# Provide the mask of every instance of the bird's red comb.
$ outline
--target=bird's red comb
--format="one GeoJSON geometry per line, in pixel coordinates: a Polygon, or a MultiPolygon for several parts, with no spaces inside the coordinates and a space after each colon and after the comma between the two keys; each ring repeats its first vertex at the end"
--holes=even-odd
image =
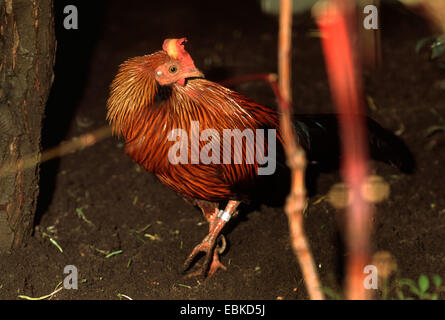
{"type": "Polygon", "coordinates": [[[182,38],[178,39],[165,39],[162,47],[163,49],[171,58],[176,59],[182,60],[185,58],[189,58],[190,56],[184,48],[184,44],[187,42],[187,38],[182,38]]]}
{"type": "Polygon", "coordinates": [[[191,66],[189,67],[195,68],[193,60],[189,54],[184,48],[184,44],[188,41],[187,40],[184,36],[184,38],[176,39],[165,39],[162,47],[163,49],[171,58],[179,60],[186,66],[191,66]]]}

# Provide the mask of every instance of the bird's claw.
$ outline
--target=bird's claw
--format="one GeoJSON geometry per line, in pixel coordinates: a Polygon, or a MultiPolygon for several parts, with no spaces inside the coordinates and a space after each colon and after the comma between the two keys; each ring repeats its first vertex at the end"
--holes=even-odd
{"type": "Polygon", "coordinates": [[[210,241],[207,236],[201,243],[196,246],[186,260],[184,264],[184,272],[188,270],[191,264],[196,257],[200,252],[205,252],[205,258],[200,270],[199,270],[188,275],[187,277],[191,277],[199,275],[206,275],[211,276],[220,268],[224,270],[228,269],[219,261],[219,253],[223,252],[226,246],[226,242],[223,236],[222,247],[216,248],[216,241],[210,241]]]}

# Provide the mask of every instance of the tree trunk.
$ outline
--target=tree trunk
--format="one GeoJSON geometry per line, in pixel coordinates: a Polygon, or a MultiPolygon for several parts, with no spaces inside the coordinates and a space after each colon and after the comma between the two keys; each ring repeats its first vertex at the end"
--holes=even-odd
{"type": "Polygon", "coordinates": [[[52,84],[56,45],[54,29],[53,0],[0,0],[0,251],[20,247],[31,233],[32,229],[38,193],[39,169],[38,161],[40,157],[41,145],[41,129],[46,101],[52,84]]]}

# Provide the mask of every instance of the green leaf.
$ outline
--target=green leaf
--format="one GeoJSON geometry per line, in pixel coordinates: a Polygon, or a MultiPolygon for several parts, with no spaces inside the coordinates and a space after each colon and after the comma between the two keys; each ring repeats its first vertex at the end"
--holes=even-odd
{"type": "Polygon", "coordinates": [[[444,54],[445,52],[445,34],[443,34],[434,39],[433,43],[431,44],[432,54],[431,58],[434,59],[444,54]]]}
{"type": "Polygon", "coordinates": [[[105,256],[105,258],[109,258],[115,255],[120,254],[124,251],[122,250],[117,250],[119,251],[115,251],[110,253],[105,256]]]}
{"type": "Polygon", "coordinates": [[[400,286],[405,286],[405,285],[409,287],[410,288],[414,288],[412,287],[416,288],[416,285],[414,281],[410,279],[403,278],[398,281],[400,286]]]}
{"type": "Polygon", "coordinates": [[[440,276],[436,274],[434,275],[433,275],[432,279],[434,284],[436,288],[439,288],[441,285],[443,281],[442,280],[440,276]]]}
{"type": "Polygon", "coordinates": [[[435,59],[441,56],[445,53],[445,46],[442,45],[444,44],[438,45],[434,44],[432,47],[431,54],[431,59],[435,59]]]}
{"type": "Polygon", "coordinates": [[[417,287],[414,281],[410,279],[403,278],[398,281],[400,287],[407,286],[408,286],[410,291],[415,294],[415,295],[420,297],[421,293],[419,289],[417,287]]]}
{"type": "Polygon", "coordinates": [[[435,39],[434,36],[428,36],[430,37],[426,37],[418,41],[415,48],[416,53],[419,53],[424,46],[429,42],[430,42],[435,39]]]}
{"type": "Polygon", "coordinates": [[[435,293],[431,295],[431,300],[438,300],[438,295],[439,294],[435,293]]]}
{"type": "Polygon", "coordinates": [[[410,290],[411,292],[420,298],[422,294],[422,292],[416,287],[411,287],[410,290]]]}
{"type": "Polygon", "coordinates": [[[419,276],[418,282],[419,288],[422,294],[428,290],[429,286],[429,280],[427,276],[423,274],[419,276]]]}

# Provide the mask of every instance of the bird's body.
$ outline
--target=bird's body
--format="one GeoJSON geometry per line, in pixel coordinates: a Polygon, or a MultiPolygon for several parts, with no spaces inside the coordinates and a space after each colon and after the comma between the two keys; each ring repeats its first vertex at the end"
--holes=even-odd
{"type": "MultiPolygon", "coordinates": [[[[267,129],[278,128],[278,116],[275,112],[252,101],[233,91],[213,82],[203,79],[194,79],[188,81],[186,86],[174,85],[168,89],[158,86],[154,91],[155,97],[153,106],[139,109],[134,111],[135,125],[116,128],[121,131],[127,143],[126,152],[130,157],[148,171],[156,174],[161,181],[180,194],[188,197],[211,201],[222,201],[230,199],[244,199],[243,189],[255,182],[257,163],[240,165],[232,163],[225,165],[221,159],[220,164],[188,163],[171,164],[168,155],[170,149],[176,141],[168,141],[168,135],[175,129],[183,129],[187,134],[191,132],[192,122],[198,123],[200,132],[209,129],[216,130],[221,140],[224,136],[224,130],[267,129]]],[[[200,141],[200,148],[204,147],[210,141],[200,141]]],[[[222,148],[220,149],[222,159],[222,148]]]]}
{"type": "MultiPolygon", "coordinates": [[[[223,147],[219,148],[220,163],[206,163],[202,161],[182,163],[173,163],[168,154],[177,141],[168,137],[175,129],[190,134],[193,129],[193,125],[198,123],[200,133],[208,129],[213,130],[207,139],[199,140],[199,150],[212,143],[223,145],[225,130],[243,130],[271,129],[276,131],[276,143],[281,146],[281,139],[278,113],[214,82],[204,79],[183,46],[185,39],[169,39],[164,42],[163,50],[146,56],[133,58],[122,64],[111,86],[107,117],[113,128],[115,134],[122,135],[126,142],[125,152],[136,162],[148,171],[156,174],[160,181],[175,191],[188,201],[199,206],[210,224],[209,234],[201,244],[197,246],[187,261],[187,266],[199,251],[205,251],[207,255],[205,266],[211,262],[210,275],[222,266],[219,262],[215,247],[216,238],[224,225],[240,201],[248,200],[250,190],[257,180],[259,164],[256,157],[248,151],[247,144],[254,143],[254,148],[250,152],[258,147],[265,152],[270,141],[266,140],[263,146],[257,146],[257,140],[247,141],[243,148],[243,140],[232,139],[233,147],[229,160],[223,153],[223,147]],[[220,202],[230,201],[223,214],[218,209],[220,202]],[[242,164],[235,163],[234,158],[238,152],[242,153],[242,164]],[[254,161],[246,162],[250,156],[254,161]]],[[[310,156],[311,146],[319,159],[328,158],[328,154],[323,154],[323,147],[319,142],[337,135],[335,114],[329,116],[310,116],[297,118],[295,128],[301,144],[306,147],[310,156]]],[[[188,160],[192,159],[194,151],[190,144],[187,147],[188,160]]]]}

